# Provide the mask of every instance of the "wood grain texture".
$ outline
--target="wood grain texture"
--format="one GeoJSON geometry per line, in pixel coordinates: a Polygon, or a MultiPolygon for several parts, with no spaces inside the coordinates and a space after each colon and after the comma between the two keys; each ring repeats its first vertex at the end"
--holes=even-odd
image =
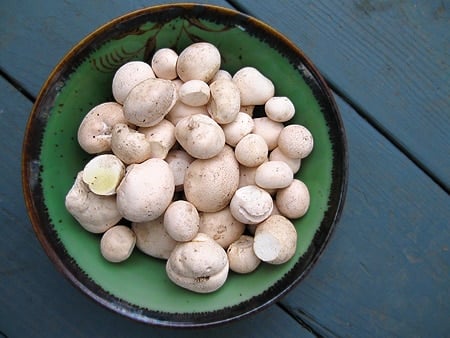
{"type": "Polygon", "coordinates": [[[298,45],[313,61],[331,84],[380,130],[387,135],[414,160],[448,189],[450,189],[450,144],[448,131],[450,127],[450,2],[437,0],[423,1],[363,0],[329,1],[325,0],[277,1],[239,0],[231,2],[240,8],[270,24],[298,45]]]}
{"type": "Polygon", "coordinates": [[[350,166],[349,186],[343,214],[332,239],[318,263],[307,278],[284,299],[283,303],[319,333],[342,337],[446,337],[450,331],[448,317],[450,313],[450,255],[449,251],[450,235],[450,197],[376,131],[342,100],[338,100],[348,134],[350,166]]]}
{"type": "Polygon", "coordinates": [[[0,126],[3,131],[0,135],[2,150],[0,154],[0,222],[2,230],[0,241],[0,337],[34,337],[38,335],[44,337],[222,337],[236,336],[241,337],[312,337],[314,336],[279,307],[274,305],[256,315],[240,321],[209,329],[183,330],[173,330],[153,327],[135,322],[112,312],[95,303],[72,286],[53,266],[35,236],[26,213],[22,195],[20,173],[21,148],[24,129],[31,106],[30,102],[0,77],[0,126]]]}

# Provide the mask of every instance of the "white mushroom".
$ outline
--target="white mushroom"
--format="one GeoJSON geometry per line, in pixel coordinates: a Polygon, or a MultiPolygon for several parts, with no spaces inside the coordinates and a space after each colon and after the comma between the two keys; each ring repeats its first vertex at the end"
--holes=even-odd
{"type": "Polygon", "coordinates": [[[253,245],[254,241],[253,237],[246,235],[242,235],[239,239],[234,242],[229,246],[227,250],[227,254],[229,262],[230,270],[240,274],[244,274],[252,272],[260,265],[261,261],[254,252],[253,245]]]}
{"type": "Polygon", "coordinates": [[[260,71],[253,67],[244,67],[237,71],[234,75],[232,80],[238,87],[240,91],[241,104],[244,106],[253,105],[261,105],[265,104],[267,100],[274,96],[275,89],[274,85],[270,79],[263,75],[260,71]]]}
{"type": "Polygon", "coordinates": [[[151,127],[142,127],[138,128],[138,131],[143,134],[144,134],[147,140],[150,144],[151,150],[151,157],[165,159],[171,149],[176,143],[175,132],[175,126],[169,121],[164,119],[156,125],[151,127]]]}
{"type": "Polygon", "coordinates": [[[281,131],[283,130],[284,126],[282,123],[274,121],[266,117],[253,118],[254,123],[254,127],[252,133],[259,135],[266,141],[269,150],[272,150],[277,147],[278,143],[278,138],[281,131]]]}
{"type": "Polygon", "coordinates": [[[177,73],[180,79],[186,82],[194,79],[201,80],[205,82],[209,82],[220,68],[221,62],[221,56],[219,50],[213,44],[206,42],[197,42],[199,43],[194,43],[185,48],[179,55],[177,63],[177,73]]]}
{"type": "Polygon", "coordinates": [[[135,246],[136,240],[136,236],[132,230],[128,227],[123,225],[116,225],[106,231],[102,236],[100,243],[100,247],[102,256],[108,261],[116,263],[124,261],[129,258],[132,253],[135,246]]]}
{"type": "Polygon", "coordinates": [[[123,109],[120,104],[113,102],[105,102],[94,107],[84,117],[78,129],[77,138],[79,144],[83,150],[90,154],[94,154],[106,152],[111,150],[111,131],[113,126],[118,123],[127,123],[123,113],[123,109]]]}
{"type": "Polygon", "coordinates": [[[196,237],[190,242],[179,243],[172,252],[166,264],[166,271],[170,280],[180,287],[199,293],[208,293],[213,292],[220,288],[225,282],[228,276],[229,266],[227,255],[224,249],[206,234],[198,233],[196,237]]]}
{"type": "Polygon", "coordinates": [[[214,76],[210,81],[210,83],[212,83],[217,80],[222,79],[228,80],[232,80],[232,76],[228,71],[221,69],[219,69],[214,76]]]}
{"type": "Polygon", "coordinates": [[[103,196],[92,193],[87,185],[82,180],[83,173],[81,170],[77,175],[75,182],[65,197],[65,206],[68,211],[78,222],[85,230],[94,233],[102,233],[119,222],[121,220],[122,216],[118,210],[115,195],[103,196]]]}
{"type": "Polygon", "coordinates": [[[235,147],[240,140],[245,136],[251,133],[253,129],[254,125],[253,119],[247,113],[239,112],[236,117],[235,120],[230,123],[223,125],[222,127],[225,137],[226,143],[233,147],[235,147]]]}
{"type": "Polygon", "coordinates": [[[178,91],[179,98],[183,103],[187,105],[196,107],[206,105],[210,98],[210,88],[206,82],[199,80],[189,80],[181,85],[178,91]]]}
{"type": "Polygon", "coordinates": [[[232,215],[229,207],[228,207],[216,212],[204,212],[200,213],[199,232],[207,234],[225,249],[233,242],[237,240],[242,235],[245,230],[245,225],[234,218],[232,215]]]}
{"type": "Polygon", "coordinates": [[[220,79],[210,84],[211,99],[209,101],[207,107],[209,113],[216,122],[220,124],[226,124],[234,121],[240,110],[240,92],[236,84],[229,80],[220,79]]]}
{"type": "Polygon", "coordinates": [[[125,172],[125,166],[121,160],[116,156],[112,154],[102,154],[94,157],[86,164],[83,170],[83,181],[88,185],[90,190],[96,194],[101,195],[112,195],[116,193],[116,189],[123,177],[125,172]]]}
{"type": "Polygon", "coordinates": [[[201,114],[197,114],[192,116],[184,118],[178,122],[175,128],[175,136],[180,145],[192,156],[199,159],[208,159],[213,157],[220,153],[225,144],[225,136],[221,127],[210,117],[201,114]]]}
{"type": "Polygon", "coordinates": [[[146,222],[157,218],[162,215],[171,202],[174,194],[174,180],[173,175],[168,165],[164,160],[156,158],[152,158],[139,164],[134,164],[128,167],[125,176],[117,189],[117,206],[123,217],[133,222],[146,222]]]}
{"type": "Polygon", "coordinates": [[[297,243],[297,232],[291,221],[285,217],[280,215],[273,215],[256,227],[253,249],[257,257],[263,261],[272,264],[281,264],[286,262],[295,255],[297,243]]]}
{"type": "Polygon", "coordinates": [[[201,114],[207,116],[209,116],[206,105],[202,106],[195,107],[184,104],[179,99],[166,116],[165,118],[171,122],[175,127],[179,121],[186,117],[189,117],[197,114],[201,114]]]}
{"type": "Polygon", "coordinates": [[[112,82],[112,92],[115,99],[118,103],[122,104],[129,93],[134,86],[143,81],[150,78],[155,78],[155,75],[151,67],[148,63],[141,61],[131,61],[122,65],[115,73],[112,82]]]}
{"type": "Polygon", "coordinates": [[[230,209],[233,216],[235,218],[239,221],[245,224],[256,224],[261,222],[271,215],[273,207],[273,201],[271,195],[266,191],[256,186],[250,185],[238,189],[235,193],[230,203],[230,209]]]}
{"type": "Polygon", "coordinates": [[[147,255],[160,259],[168,259],[171,253],[177,244],[178,242],[173,239],[165,230],[163,220],[163,216],[161,216],[154,220],[146,222],[132,222],[131,227],[136,236],[136,246],[139,250],[147,255]]]}
{"type": "Polygon", "coordinates": [[[174,149],[170,151],[165,159],[173,173],[175,185],[175,191],[182,191],[184,186],[185,176],[187,170],[190,165],[195,159],[189,155],[186,151],[179,149],[174,149]]]}
{"type": "Polygon", "coordinates": [[[301,217],[305,215],[309,208],[310,202],[310,196],[308,188],[301,180],[294,179],[291,184],[287,187],[283,189],[278,190],[276,196],[275,201],[280,213],[288,218],[293,219],[301,217]]]}
{"type": "Polygon", "coordinates": [[[308,156],[311,152],[313,148],[313,137],[310,131],[305,127],[301,125],[293,124],[294,125],[289,125],[283,128],[279,135],[278,142],[278,146],[283,153],[287,156],[293,158],[304,158],[308,156]]]}
{"type": "Polygon", "coordinates": [[[272,120],[278,122],[286,122],[290,120],[294,116],[295,112],[295,107],[291,100],[287,97],[283,96],[276,96],[271,98],[266,102],[264,107],[266,115],[272,120]]]}
{"type": "Polygon", "coordinates": [[[249,167],[253,167],[258,166],[264,162],[268,159],[268,148],[267,144],[263,138],[259,135],[251,133],[243,137],[237,144],[235,148],[235,155],[237,160],[243,165],[249,167]]]}
{"type": "Polygon", "coordinates": [[[203,160],[199,159],[192,162],[186,172],[184,187],[184,192],[187,200],[196,206],[197,210],[205,212],[213,212],[221,210],[228,205],[239,184],[239,166],[234,156],[232,148],[226,145],[218,155],[210,159],[203,160]]]}
{"type": "Polygon", "coordinates": [[[152,68],[155,74],[158,78],[170,80],[177,78],[176,66],[178,58],[178,54],[173,50],[169,48],[161,48],[156,51],[153,56],[151,62],[152,68]]]}
{"type": "Polygon", "coordinates": [[[136,126],[145,127],[153,126],[159,123],[168,113],[177,101],[177,93],[175,84],[171,81],[162,79],[154,78],[156,79],[148,79],[141,82],[132,88],[125,100],[123,104],[124,115],[127,120],[128,121],[136,126]]]}
{"type": "Polygon", "coordinates": [[[294,174],[298,172],[301,166],[301,159],[299,158],[291,158],[287,156],[277,147],[273,149],[269,155],[269,160],[272,161],[282,161],[286,163],[291,169],[294,174]]]}
{"type": "Polygon", "coordinates": [[[151,145],[145,136],[145,135],[135,130],[130,128],[125,124],[117,124],[112,128],[111,141],[111,151],[126,164],[139,163],[143,162],[151,157],[152,153],[152,149],[151,145]]]}
{"type": "Polygon", "coordinates": [[[260,187],[264,189],[277,189],[284,188],[288,186],[292,183],[293,179],[293,173],[291,169],[285,162],[281,161],[269,161],[262,164],[256,169],[255,176],[255,183],[260,187]]]}
{"type": "Polygon", "coordinates": [[[167,233],[175,240],[181,242],[191,241],[197,234],[199,230],[199,224],[200,220],[198,212],[194,205],[187,201],[182,200],[178,200],[171,203],[164,213],[164,227],[167,233]]]}

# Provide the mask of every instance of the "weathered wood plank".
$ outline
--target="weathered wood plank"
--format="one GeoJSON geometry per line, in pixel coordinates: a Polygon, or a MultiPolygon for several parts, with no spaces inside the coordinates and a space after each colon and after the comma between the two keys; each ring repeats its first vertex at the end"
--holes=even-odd
{"type": "Polygon", "coordinates": [[[279,307],[275,305],[247,319],[222,326],[203,330],[169,330],[147,326],[132,321],[107,310],[89,299],[71,285],[53,266],[35,236],[25,210],[22,194],[20,174],[21,146],[25,125],[31,106],[30,102],[0,77],[0,143],[2,147],[0,154],[0,221],[2,232],[0,240],[0,336],[13,337],[32,337],[36,335],[50,337],[200,337],[204,336],[225,337],[233,336],[246,337],[312,337],[311,333],[304,328],[279,307]]]}
{"type": "MultiPolygon", "coordinates": [[[[65,1],[3,0],[0,4],[0,31],[2,35],[0,42],[0,67],[21,84],[29,93],[36,96],[51,71],[66,53],[77,43],[87,35],[110,20],[129,12],[162,3],[154,0],[148,1],[144,0],[128,1],[114,0],[92,1],[77,1],[71,0],[65,1]]],[[[191,1],[218,5],[230,7],[225,0],[208,0],[206,1],[191,1]]],[[[163,3],[181,2],[174,0],[170,0],[163,3]]]]}
{"type": "Polygon", "coordinates": [[[450,234],[450,200],[449,196],[363,120],[344,101],[338,100],[348,134],[350,166],[349,186],[346,203],[341,220],[327,249],[309,276],[284,299],[283,303],[311,326],[326,336],[332,334],[342,337],[445,337],[450,331],[448,317],[450,313],[450,256],[449,252],[450,234]]]}
{"type": "Polygon", "coordinates": [[[388,135],[419,164],[450,190],[450,143],[448,135],[450,124],[450,7],[449,1],[389,1],[385,0],[309,1],[277,1],[239,0],[231,1],[245,11],[267,22],[292,40],[309,56],[335,88],[347,98],[382,131],[388,135]]]}

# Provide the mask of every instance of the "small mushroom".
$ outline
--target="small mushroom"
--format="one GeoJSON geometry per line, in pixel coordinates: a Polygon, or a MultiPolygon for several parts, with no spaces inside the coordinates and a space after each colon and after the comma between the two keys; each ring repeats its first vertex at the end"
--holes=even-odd
{"type": "Polygon", "coordinates": [[[175,240],[181,242],[191,241],[197,234],[199,230],[199,224],[200,220],[198,212],[194,205],[187,201],[182,200],[178,200],[171,203],[164,213],[164,227],[167,233],[175,240]]]}
{"type": "Polygon", "coordinates": [[[233,196],[230,203],[230,209],[233,216],[235,218],[239,221],[245,224],[256,224],[260,223],[270,216],[273,208],[273,201],[271,195],[266,191],[254,185],[250,185],[238,189],[233,196]]]}
{"type": "Polygon", "coordinates": [[[178,242],[173,239],[166,231],[164,227],[163,216],[161,216],[154,220],[145,222],[132,222],[131,227],[136,236],[136,246],[139,250],[147,255],[160,259],[168,259],[171,253],[177,244],[178,242]]]}
{"type": "Polygon", "coordinates": [[[210,83],[212,83],[217,80],[222,79],[228,80],[232,80],[232,76],[228,71],[221,69],[219,69],[214,76],[210,81],[210,83]]]}
{"type": "Polygon", "coordinates": [[[118,123],[128,123],[124,116],[123,109],[120,104],[113,102],[105,102],[94,107],[84,117],[78,129],[77,138],[79,144],[83,150],[90,154],[94,154],[106,152],[111,150],[111,131],[114,125],[118,123]]]}
{"type": "Polygon", "coordinates": [[[150,158],[152,154],[152,148],[150,142],[146,139],[145,135],[135,130],[130,128],[125,124],[118,123],[113,127],[111,137],[111,150],[118,158],[126,164],[141,163],[150,158]]]}
{"type": "Polygon", "coordinates": [[[286,163],[291,169],[294,174],[296,174],[299,170],[301,166],[301,159],[299,158],[291,158],[287,156],[277,147],[273,149],[269,155],[269,160],[272,161],[282,161],[286,163]]]}
{"type": "Polygon", "coordinates": [[[123,104],[131,89],[139,83],[147,79],[156,77],[153,71],[151,66],[147,63],[142,61],[131,61],[122,65],[115,73],[112,82],[112,93],[115,99],[118,103],[123,104]]]}
{"type": "Polygon", "coordinates": [[[288,218],[292,219],[299,218],[305,215],[309,208],[310,202],[310,196],[308,188],[301,180],[294,179],[288,187],[278,190],[276,195],[275,202],[281,214],[288,218]]]}
{"type": "Polygon", "coordinates": [[[217,80],[210,84],[211,97],[207,106],[208,112],[215,121],[220,124],[226,124],[234,121],[240,110],[240,93],[239,89],[233,81],[221,79],[223,80],[217,80]]]}
{"type": "Polygon", "coordinates": [[[128,220],[134,222],[143,222],[150,221],[157,218],[162,215],[171,202],[174,194],[174,180],[173,175],[168,165],[164,160],[156,158],[151,158],[139,164],[134,164],[128,167],[125,175],[117,189],[117,206],[120,213],[128,220]]]}
{"type": "Polygon", "coordinates": [[[218,155],[210,159],[197,159],[192,162],[186,172],[184,186],[184,192],[187,200],[193,204],[199,211],[206,212],[213,212],[218,211],[224,208],[229,204],[232,197],[238,187],[239,181],[239,165],[235,158],[232,148],[226,145],[218,155]]]}
{"type": "Polygon", "coordinates": [[[295,112],[295,107],[291,100],[287,97],[283,96],[274,96],[266,102],[264,107],[266,115],[272,120],[278,122],[286,122],[290,120],[294,116],[295,112]]]}
{"type": "Polygon", "coordinates": [[[254,238],[250,236],[246,235],[242,235],[239,239],[232,243],[230,245],[227,250],[227,254],[229,262],[230,270],[240,274],[244,274],[252,272],[260,265],[261,261],[256,255],[253,248],[254,238]]]}
{"type": "Polygon", "coordinates": [[[198,233],[196,237],[191,241],[177,244],[166,263],[166,271],[169,279],[177,285],[188,290],[200,293],[208,293],[213,292],[220,288],[225,282],[228,276],[229,266],[227,255],[224,249],[206,234],[198,233]]]}
{"type": "Polygon", "coordinates": [[[146,138],[150,145],[152,158],[158,158],[165,159],[171,149],[176,143],[175,132],[175,126],[169,121],[164,119],[156,125],[151,127],[142,127],[138,128],[138,132],[144,134],[146,138]]]}
{"type": "Polygon", "coordinates": [[[257,69],[253,67],[244,67],[237,71],[234,75],[232,80],[238,87],[240,91],[241,104],[244,106],[253,105],[264,105],[270,98],[274,96],[275,89],[274,85],[271,80],[266,77],[257,69]]]}
{"type": "Polygon", "coordinates": [[[100,247],[102,256],[107,260],[114,263],[118,263],[124,261],[129,258],[132,253],[135,246],[136,240],[136,236],[132,230],[128,227],[124,225],[116,225],[106,231],[102,236],[100,243],[100,247]]]}
{"type": "Polygon", "coordinates": [[[186,172],[190,165],[195,159],[189,155],[186,151],[179,149],[174,149],[170,151],[165,159],[173,173],[175,185],[175,191],[181,191],[183,190],[186,172]]]}
{"type": "Polygon", "coordinates": [[[83,180],[89,187],[91,191],[98,195],[112,195],[116,193],[116,189],[123,177],[125,172],[125,166],[121,160],[116,156],[112,154],[101,154],[103,155],[98,155],[91,159],[85,166],[83,170],[83,180]]]}
{"type": "Polygon", "coordinates": [[[234,218],[232,215],[229,207],[228,207],[216,212],[204,212],[200,213],[199,232],[207,234],[225,249],[233,242],[237,240],[242,235],[245,230],[245,225],[234,218]]]}
{"type": "Polygon", "coordinates": [[[196,107],[206,105],[210,98],[210,88],[206,82],[199,80],[190,80],[183,83],[180,87],[178,91],[179,98],[183,103],[187,105],[196,107]]]}
{"type": "Polygon", "coordinates": [[[310,131],[305,127],[301,125],[293,124],[294,125],[289,125],[283,128],[279,135],[278,142],[278,146],[280,150],[287,156],[293,158],[304,158],[308,156],[311,152],[314,146],[313,137],[310,131]]]}
{"type": "Polygon", "coordinates": [[[253,248],[257,257],[263,261],[272,264],[282,264],[286,262],[295,255],[297,243],[297,232],[291,221],[285,217],[280,215],[273,215],[257,226],[255,231],[253,248]]]}
{"type": "Polygon", "coordinates": [[[249,167],[253,167],[258,166],[264,162],[268,160],[268,148],[267,144],[263,138],[259,135],[251,133],[243,137],[237,144],[235,148],[235,156],[239,163],[245,166],[249,167]]]}
{"type": "Polygon", "coordinates": [[[284,188],[290,185],[293,180],[293,173],[291,169],[285,162],[281,161],[267,161],[259,166],[256,170],[255,175],[255,183],[260,187],[264,189],[277,189],[284,188]]]}
{"type": "Polygon", "coordinates": [[[195,79],[204,81],[205,82],[209,82],[220,68],[221,62],[221,56],[219,50],[213,44],[206,42],[198,42],[190,45],[183,50],[179,55],[177,63],[177,73],[179,78],[185,82],[195,79]]]}
{"type": "Polygon", "coordinates": [[[175,84],[169,80],[155,78],[151,78],[143,81],[133,87],[124,101],[123,106],[124,115],[128,122],[141,127],[148,127],[156,125],[165,117],[175,104],[177,100],[177,92],[175,84]]]}
{"type": "Polygon", "coordinates": [[[284,127],[282,123],[274,121],[266,117],[253,118],[254,124],[253,133],[261,136],[266,142],[269,150],[272,150],[277,147],[279,134],[280,134],[284,127]]]}
{"type": "Polygon", "coordinates": [[[122,217],[117,207],[115,195],[105,196],[97,195],[90,191],[89,187],[82,181],[83,173],[81,170],[77,175],[77,176],[73,185],[65,197],[65,206],[67,210],[79,223],[85,230],[94,233],[102,233],[109,229],[120,221],[122,217]]]}
{"type": "Polygon", "coordinates": [[[225,144],[225,136],[221,127],[210,117],[201,114],[197,114],[192,116],[184,118],[178,122],[175,128],[175,136],[180,145],[192,156],[199,159],[208,159],[213,157],[220,153],[225,144]]]}
{"type": "Polygon", "coordinates": [[[189,117],[197,114],[201,114],[207,116],[209,116],[206,105],[202,106],[195,107],[184,104],[182,101],[178,100],[166,116],[165,118],[170,121],[175,127],[179,121],[186,117],[189,117]]]}
{"type": "Polygon", "coordinates": [[[153,56],[151,62],[152,68],[155,74],[159,78],[169,80],[173,80],[177,77],[176,66],[178,58],[178,54],[173,50],[169,48],[161,48],[156,51],[153,56]]]}
{"type": "Polygon", "coordinates": [[[240,140],[245,136],[251,133],[253,129],[254,125],[253,119],[247,113],[239,112],[236,117],[235,120],[230,123],[223,125],[222,128],[225,135],[225,139],[226,143],[233,147],[235,147],[240,140]]]}

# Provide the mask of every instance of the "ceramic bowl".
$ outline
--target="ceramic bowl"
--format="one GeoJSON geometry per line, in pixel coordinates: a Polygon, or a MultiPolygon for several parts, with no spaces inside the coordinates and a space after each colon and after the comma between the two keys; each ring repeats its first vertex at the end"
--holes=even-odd
{"type": "Polygon", "coordinates": [[[43,86],[29,117],[23,149],[23,184],[26,203],[35,233],[49,257],[60,271],[79,289],[100,304],[120,314],[142,322],[164,326],[187,327],[207,326],[242,318],[272,304],[301,281],[314,264],[329,240],[342,209],[346,187],[347,167],[345,133],[339,113],[330,91],[320,74],[303,52],[286,38],[263,22],[233,10],[205,5],[178,4],[152,7],[126,14],[102,26],[78,43],[56,66],[43,86]],[[199,294],[188,291],[173,284],[165,274],[165,261],[152,258],[135,250],[130,259],[120,264],[109,263],[100,255],[99,236],[85,231],[65,209],[64,200],[74,181],[76,174],[90,158],[77,144],[77,129],[84,115],[95,105],[112,100],[111,85],[113,75],[120,65],[132,60],[149,60],[156,49],[168,46],[179,52],[188,45],[198,41],[209,41],[219,48],[222,56],[222,68],[232,73],[247,65],[255,67],[275,83],[276,95],[289,97],[295,105],[296,113],[291,122],[304,125],[314,134],[315,150],[303,162],[297,177],[306,183],[310,191],[311,205],[307,214],[294,222],[298,232],[297,253],[291,260],[281,265],[261,264],[255,272],[245,275],[239,275],[231,272],[225,285],[214,293],[199,294]]]}

